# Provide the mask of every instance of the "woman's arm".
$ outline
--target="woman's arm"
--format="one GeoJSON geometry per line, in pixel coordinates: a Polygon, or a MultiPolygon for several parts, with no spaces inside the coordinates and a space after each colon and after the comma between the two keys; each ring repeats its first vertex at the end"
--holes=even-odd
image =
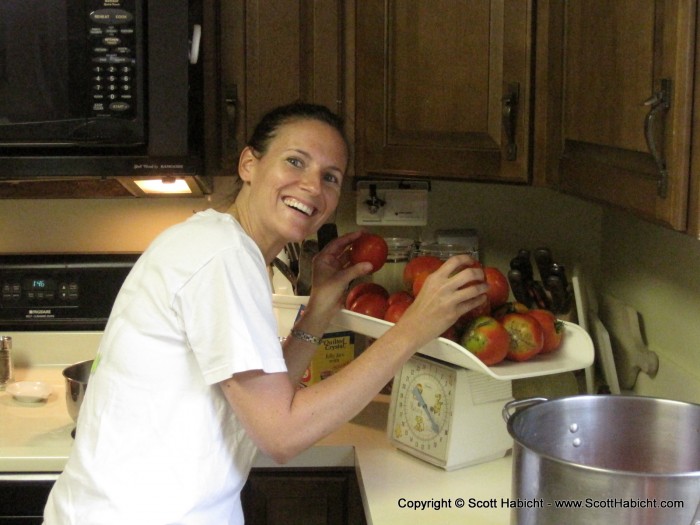
{"type": "MultiPolygon", "coordinates": [[[[468,256],[456,256],[446,262],[428,278],[420,294],[397,323],[371,345],[356,359],[334,375],[310,387],[298,389],[288,373],[268,374],[261,371],[251,371],[235,375],[221,384],[225,396],[253,440],[260,449],[280,463],[284,463],[339,427],[361,411],[417,350],[442,333],[462,315],[482,303],[487,286],[483,281],[483,270],[474,268],[459,269],[472,261],[468,256]]],[[[289,347],[287,351],[298,349],[306,353],[299,345],[314,345],[300,342],[289,347]]]]}
{"type": "MultiPolygon", "coordinates": [[[[370,263],[349,266],[349,247],[363,232],[357,231],[340,237],[330,242],[313,260],[313,265],[311,295],[303,315],[293,328],[320,338],[331,320],[342,307],[345,293],[350,283],[355,279],[369,273],[372,268],[370,263]]],[[[318,346],[290,336],[286,339],[283,348],[289,375],[295,385],[301,379],[318,346]]]]}

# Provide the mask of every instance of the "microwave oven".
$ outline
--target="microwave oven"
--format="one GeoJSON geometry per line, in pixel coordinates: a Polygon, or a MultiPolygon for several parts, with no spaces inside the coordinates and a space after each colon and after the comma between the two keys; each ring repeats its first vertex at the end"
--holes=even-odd
{"type": "Polygon", "coordinates": [[[3,0],[0,4],[0,181],[18,181],[25,179],[88,177],[175,177],[204,175],[206,122],[205,92],[218,77],[217,58],[201,56],[218,52],[216,46],[200,47],[204,31],[218,32],[208,11],[211,3],[200,0],[3,0]]]}

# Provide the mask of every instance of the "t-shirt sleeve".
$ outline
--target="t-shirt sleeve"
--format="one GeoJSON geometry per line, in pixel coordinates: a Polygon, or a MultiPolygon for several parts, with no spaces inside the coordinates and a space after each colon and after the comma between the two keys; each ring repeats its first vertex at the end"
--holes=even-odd
{"type": "Polygon", "coordinates": [[[176,294],[173,305],[179,316],[191,348],[207,383],[212,384],[222,381],[239,372],[258,369],[270,373],[287,371],[277,333],[277,326],[272,304],[272,293],[266,268],[260,254],[244,244],[238,247],[222,250],[194,273],[176,294]]]}

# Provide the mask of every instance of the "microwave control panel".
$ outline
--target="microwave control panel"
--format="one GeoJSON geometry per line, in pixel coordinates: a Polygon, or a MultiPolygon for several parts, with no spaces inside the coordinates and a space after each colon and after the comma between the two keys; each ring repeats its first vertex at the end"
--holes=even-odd
{"type": "Polygon", "coordinates": [[[137,108],[137,83],[141,69],[137,55],[140,39],[140,14],[137,10],[136,0],[122,0],[118,2],[106,0],[90,2],[88,26],[90,67],[89,73],[91,98],[89,111],[92,117],[132,118],[136,116],[137,108]]]}

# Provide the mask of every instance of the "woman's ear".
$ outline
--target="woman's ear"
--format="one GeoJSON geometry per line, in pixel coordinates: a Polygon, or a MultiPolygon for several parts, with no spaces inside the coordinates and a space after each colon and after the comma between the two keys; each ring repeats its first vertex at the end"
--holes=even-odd
{"type": "Polygon", "coordinates": [[[251,147],[246,146],[241,153],[239,158],[238,169],[238,173],[241,179],[246,182],[250,182],[252,178],[253,174],[252,174],[254,166],[258,159],[255,155],[251,147]]]}

